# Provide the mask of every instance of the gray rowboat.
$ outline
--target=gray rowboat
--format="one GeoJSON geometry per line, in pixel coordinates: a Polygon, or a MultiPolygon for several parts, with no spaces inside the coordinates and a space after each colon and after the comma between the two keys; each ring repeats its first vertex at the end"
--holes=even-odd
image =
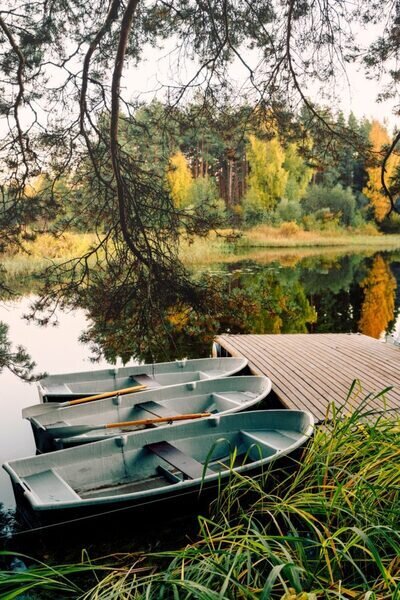
{"type": "Polygon", "coordinates": [[[96,429],[105,424],[168,417],[179,415],[198,413],[226,414],[241,411],[254,406],[267,396],[271,389],[271,382],[266,376],[235,376],[224,378],[192,382],[113,397],[77,405],[55,409],[54,404],[40,404],[24,409],[23,416],[30,421],[35,439],[37,450],[43,452],[96,441],[121,434],[123,429],[109,428],[96,429]]]}
{"type": "Polygon", "coordinates": [[[172,362],[158,363],[90,371],[49,375],[38,382],[38,390],[41,402],[56,402],[76,399],[105,392],[110,392],[136,385],[145,385],[149,387],[167,386],[192,381],[229,376],[239,372],[247,366],[247,359],[241,358],[228,357],[224,358],[185,359],[172,362]]]}
{"type": "Polygon", "coordinates": [[[174,425],[143,430],[103,441],[9,462],[3,465],[11,479],[19,512],[28,522],[64,521],[68,519],[128,507],[142,508],[148,504],[154,510],[160,504],[186,496],[186,502],[212,490],[215,497],[219,487],[226,485],[233,471],[242,475],[253,475],[264,469],[272,462],[291,453],[304,444],[313,432],[314,422],[310,412],[283,409],[279,410],[256,411],[212,417],[174,425]]]}

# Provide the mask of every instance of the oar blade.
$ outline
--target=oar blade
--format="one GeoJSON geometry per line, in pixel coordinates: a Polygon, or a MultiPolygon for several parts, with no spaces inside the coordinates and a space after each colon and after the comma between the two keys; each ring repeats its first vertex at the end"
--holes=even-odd
{"type": "Polygon", "coordinates": [[[52,410],[64,407],[67,404],[63,403],[50,402],[52,403],[42,403],[34,405],[27,407],[22,410],[22,416],[24,419],[28,419],[36,417],[52,411],[52,410]]]}

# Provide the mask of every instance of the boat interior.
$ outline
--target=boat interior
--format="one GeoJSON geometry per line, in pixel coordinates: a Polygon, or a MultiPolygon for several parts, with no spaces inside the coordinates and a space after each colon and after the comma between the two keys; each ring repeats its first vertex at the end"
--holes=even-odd
{"type": "MultiPolygon", "coordinates": [[[[208,413],[215,414],[234,409],[239,409],[247,402],[257,397],[258,393],[248,391],[244,392],[236,391],[221,391],[220,393],[202,394],[180,397],[158,402],[151,400],[130,405],[125,399],[120,406],[113,405],[110,401],[107,405],[107,409],[100,412],[94,404],[80,407],[79,411],[73,408],[64,409],[61,415],[50,411],[33,420],[40,426],[47,426],[54,425],[56,421],[65,425],[85,422],[95,425],[114,422],[146,419],[191,413],[208,413]]],[[[119,431],[114,430],[114,435],[119,431]]]]}
{"type": "Polygon", "coordinates": [[[225,372],[221,370],[211,370],[207,372],[199,371],[188,371],[180,370],[175,372],[158,373],[150,374],[146,373],[131,375],[126,375],[122,377],[109,377],[102,379],[91,379],[86,381],[54,382],[49,382],[47,389],[48,394],[60,396],[64,395],[68,396],[72,394],[78,397],[82,397],[92,395],[99,393],[115,391],[137,385],[145,385],[149,388],[153,388],[195,381],[199,381],[224,376],[225,372]]]}
{"type": "Polygon", "coordinates": [[[251,429],[233,432],[219,432],[211,433],[209,429],[206,435],[168,441],[164,440],[148,443],[141,447],[121,446],[120,451],[109,451],[103,451],[103,445],[93,444],[94,450],[85,462],[79,462],[75,459],[69,463],[55,465],[51,460],[51,454],[41,458],[38,464],[20,459],[20,466],[17,471],[24,484],[37,498],[40,504],[45,504],[86,499],[94,500],[109,496],[120,496],[170,486],[186,480],[203,479],[207,480],[209,476],[229,471],[233,468],[271,457],[295,443],[302,434],[302,432],[278,430],[255,430],[251,429]]]}

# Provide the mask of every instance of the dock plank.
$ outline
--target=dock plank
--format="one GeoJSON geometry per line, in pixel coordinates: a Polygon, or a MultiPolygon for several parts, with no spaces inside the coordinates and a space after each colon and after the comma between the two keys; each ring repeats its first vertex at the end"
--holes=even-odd
{"type": "Polygon", "coordinates": [[[400,411],[400,349],[390,345],[361,334],[246,334],[238,335],[224,334],[217,337],[216,342],[227,352],[233,356],[247,357],[251,373],[267,375],[271,378],[274,391],[284,406],[290,408],[310,410],[317,419],[323,419],[326,415],[330,402],[340,407],[345,403],[347,394],[354,379],[360,380],[362,392],[352,398],[348,409],[356,408],[363,400],[367,394],[375,395],[388,386],[394,386],[385,396],[385,401],[371,397],[368,406],[374,410],[400,411]]]}
{"type": "MultiPolygon", "coordinates": [[[[387,385],[392,385],[393,377],[397,374],[392,370],[386,369],[384,364],[380,364],[370,363],[364,356],[360,357],[363,360],[355,360],[354,352],[342,346],[339,351],[343,358],[348,358],[340,364],[342,375],[347,377],[350,382],[355,378],[360,379],[371,390],[380,391],[382,388],[382,380],[387,381],[387,385]]],[[[321,374],[330,381],[335,383],[346,393],[349,387],[348,382],[345,383],[337,378],[333,379],[329,371],[329,366],[331,361],[337,362],[337,354],[332,353],[330,349],[326,349],[323,345],[319,345],[319,340],[315,340],[311,348],[307,348],[307,356],[314,357],[316,365],[322,366],[321,374]]],[[[395,409],[395,402],[389,398],[388,403],[395,409]]],[[[291,348],[292,345],[289,339],[285,347],[291,348]]]]}

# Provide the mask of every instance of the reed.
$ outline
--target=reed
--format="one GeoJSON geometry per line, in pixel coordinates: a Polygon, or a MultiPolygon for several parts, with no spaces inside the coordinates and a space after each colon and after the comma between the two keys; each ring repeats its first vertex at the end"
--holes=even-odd
{"type": "MultiPolygon", "coordinates": [[[[359,409],[348,414],[352,396],[347,397],[345,410],[332,409],[328,419],[317,430],[313,440],[298,460],[278,470],[270,470],[257,478],[248,478],[232,473],[230,485],[222,490],[210,516],[199,518],[199,534],[197,540],[183,548],[144,556],[131,555],[123,565],[115,559],[114,571],[102,572],[103,564],[91,565],[86,561],[79,565],[57,568],[48,567],[52,579],[47,581],[45,566],[29,569],[24,576],[25,590],[30,577],[44,593],[56,584],[62,585],[65,596],[87,600],[132,599],[262,599],[296,600],[331,599],[379,600],[400,598],[400,424],[398,412],[384,413],[384,393],[380,393],[383,413],[377,414],[369,408],[372,397],[367,397],[359,409]],[[97,582],[91,586],[89,580],[72,590],[76,577],[82,577],[82,570],[91,568],[97,582]]],[[[0,598],[18,598],[21,574],[0,577],[0,598]]],[[[360,393],[354,386],[352,394],[360,393]]]]}

